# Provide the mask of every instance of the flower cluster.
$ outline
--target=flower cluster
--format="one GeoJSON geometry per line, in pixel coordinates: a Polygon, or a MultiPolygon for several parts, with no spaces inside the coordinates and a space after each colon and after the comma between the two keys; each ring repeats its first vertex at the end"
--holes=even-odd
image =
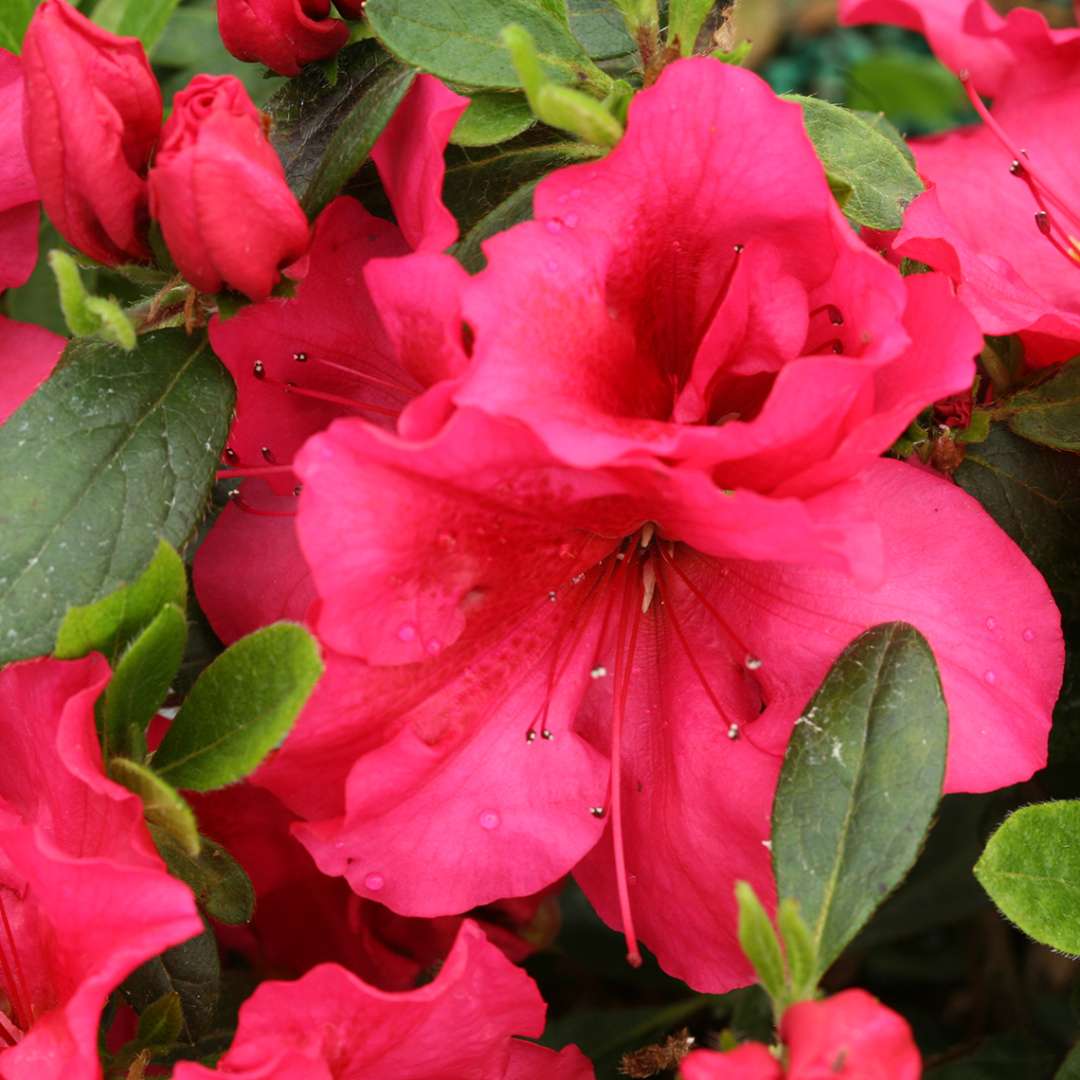
{"type": "MultiPolygon", "coordinates": [[[[984,792],[1025,781],[1043,766],[1065,656],[1058,606],[1039,570],[975,497],[901,447],[918,416],[946,416],[961,433],[995,402],[976,364],[986,335],[1017,335],[1026,371],[1050,369],[1080,351],[1080,214],[1073,143],[1059,117],[1080,91],[1077,31],[1052,31],[1030,10],[998,17],[983,0],[843,0],[843,17],[920,28],[966,86],[979,123],[911,147],[925,187],[892,232],[853,229],[796,102],[782,99],[757,75],[675,43],[643,54],[643,88],[611,89],[618,143],[539,177],[523,212],[486,231],[481,268],[463,265],[459,211],[448,206],[446,147],[470,105],[466,79],[409,72],[392,113],[354,163],[357,183],[308,219],[260,111],[236,76],[197,74],[168,109],[142,43],[99,27],[65,0],[43,0],[17,56],[0,52],[0,289],[23,285],[37,260],[39,207],[77,253],[122,273],[158,275],[137,330],[209,344],[236,385],[215,479],[231,488],[190,559],[196,601],[225,650],[185,698],[180,646],[163,681],[139,650],[165,666],[166,596],[135,631],[135,600],[81,659],[23,659],[0,671],[0,1076],[101,1077],[98,1040],[115,1077],[160,1057],[144,1022],[150,1000],[166,1001],[192,939],[240,962],[255,985],[214,1059],[199,1041],[219,1020],[184,1013],[177,1077],[588,1080],[594,1067],[579,1049],[541,1046],[546,1005],[520,963],[556,939],[558,893],[570,875],[638,967],[646,947],[666,973],[710,995],[769,980],[740,927],[737,881],[777,909],[772,810],[792,733],[816,720],[806,705],[849,643],[878,624],[905,622],[930,645],[949,717],[943,792],[984,792]],[[272,708],[233,724],[241,690],[222,690],[196,748],[187,726],[216,665],[284,619],[314,636],[324,671],[287,735],[272,734],[228,787],[185,768],[210,745],[224,757],[272,708]],[[256,907],[233,921],[208,901],[210,857],[236,862],[256,907]]],[[[815,1001],[818,971],[803,992],[776,1002],[778,1045],[693,1050],[681,1065],[684,1080],[840,1077],[914,1080],[921,1065],[907,1022],[859,989],[815,1001]]],[[[231,54],[289,77],[342,51],[351,33],[326,0],[219,0],[220,35],[231,54]]],[[[26,429],[38,386],[75,366],[78,346],[43,328],[1,318],[0,418],[26,429]]],[[[201,508],[210,485],[169,458],[201,508]]],[[[195,424],[195,397],[162,428],[195,424]]],[[[361,20],[363,2],[334,0],[343,17],[361,20]]],[[[124,543],[88,527],[87,546],[124,543]]],[[[152,538],[168,535],[175,492],[152,538]]],[[[18,503],[23,528],[38,508],[18,503]]],[[[337,154],[349,140],[320,136],[337,154]]]]}

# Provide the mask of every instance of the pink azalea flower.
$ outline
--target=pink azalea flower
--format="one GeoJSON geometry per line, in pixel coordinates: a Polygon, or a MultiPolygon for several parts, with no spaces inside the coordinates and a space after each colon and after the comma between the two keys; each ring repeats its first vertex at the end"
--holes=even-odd
{"type": "Polygon", "coordinates": [[[983,0],[848,0],[840,10],[846,22],[885,21],[924,31],[938,56],[962,76],[983,124],[912,144],[918,166],[931,188],[911,205],[893,247],[894,252],[926,263],[948,274],[985,333],[999,335],[1020,332],[1030,366],[1042,366],[1068,359],[1080,349],[1080,185],[1077,181],[1078,156],[1072,131],[1062,119],[1080,109],[1080,30],[1051,31],[1040,12],[1015,7],[1004,20],[983,0]],[[992,113],[986,109],[976,91],[995,98],[992,113]]]}
{"type": "Polygon", "coordinates": [[[21,285],[29,278],[37,258],[39,210],[38,192],[23,139],[24,80],[20,59],[0,48],[0,290],[21,285]]]}
{"type": "Polygon", "coordinates": [[[175,1080],[196,1080],[217,1075],[255,1080],[354,1080],[374,1076],[406,1080],[591,1080],[594,1070],[574,1046],[559,1053],[519,1040],[513,1036],[537,1037],[543,1031],[545,1006],[529,976],[513,966],[473,923],[465,922],[452,951],[434,981],[421,988],[396,995],[378,990],[336,964],[322,964],[296,982],[264,982],[242,1007],[235,1040],[215,1071],[187,1062],[176,1067],[175,1080]]]}
{"type": "Polygon", "coordinates": [[[167,874],[146,829],[140,799],[104,777],[94,721],[94,702],[109,678],[109,668],[99,655],[73,662],[40,660],[12,665],[0,672],[0,754],[6,765],[0,773],[0,1073],[9,1080],[92,1080],[101,1076],[97,1052],[97,1025],[108,994],[139,964],[202,930],[190,889],[167,874]]]}
{"type": "Polygon", "coordinates": [[[294,299],[269,299],[211,325],[211,342],[238,385],[237,417],[225,455],[228,468],[222,475],[252,476],[236,503],[225,510],[196,557],[195,585],[217,633],[227,642],[279,617],[304,618],[314,594],[292,529],[297,481],[289,463],[306,439],[343,415],[364,415],[379,423],[425,429],[427,409],[441,416],[439,398],[414,400],[425,388],[456,373],[466,362],[461,343],[448,340],[447,326],[460,316],[458,292],[465,275],[460,267],[439,262],[423,284],[429,305],[405,326],[386,323],[382,315],[384,287],[378,274],[379,263],[416,251],[437,253],[457,237],[457,224],[441,200],[445,146],[456,121],[469,103],[429,76],[420,76],[375,146],[373,156],[394,207],[397,225],[370,215],[354,198],[337,198],[316,220],[312,243],[294,299]],[[262,552],[257,563],[248,557],[254,547],[262,552]]]}
{"type": "MultiPolygon", "coordinates": [[[[249,875],[257,896],[253,922],[237,927],[217,926],[218,936],[226,948],[246,954],[257,969],[275,978],[298,977],[319,963],[335,961],[379,989],[398,991],[414,987],[422,973],[445,960],[463,922],[460,916],[420,919],[397,915],[379,903],[358,897],[342,878],[323,875],[289,828],[297,819],[270,792],[245,783],[193,798],[201,832],[223,844],[249,875]]],[[[541,895],[482,908],[471,916],[512,961],[521,961],[552,938],[559,924],[556,898],[541,895]]]]}
{"type": "Polygon", "coordinates": [[[682,1080],[833,1080],[917,1080],[922,1074],[921,1059],[907,1022],[867,993],[858,989],[845,991],[827,1000],[802,1002],[786,1010],[780,1023],[780,1036],[784,1045],[786,1066],[781,1064],[763,1045],[750,1043],[724,1054],[706,1050],[692,1052],[681,1064],[682,1080]]]}
{"type": "MultiPolygon", "coordinates": [[[[405,915],[434,916],[537,890],[572,869],[603,918],[626,933],[633,962],[638,931],[668,971],[703,989],[722,990],[751,978],[736,941],[732,882],[741,876],[769,896],[769,810],[782,753],[796,717],[844,645],[869,625],[904,618],[926,634],[938,657],[952,721],[947,789],[984,790],[1022,779],[1042,764],[1063,659],[1058,615],[1041,577],[977,504],[947,481],[879,457],[921,406],[969,386],[980,335],[941,275],[901,278],[860,243],[837,211],[796,109],[778,100],[756,76],[707,60],[678,62],[633,103],[626,138],[606,160],[553,173],[536,190],[536,217],[488,243],[489,268],[464,288],[463,309],[475,338],[471,367],[447,389],[461,407],[427,437],[406,439],[359,419],[343,419],[307,442],[294,467],[304,483],[298,529],[318,598],[310,613],[328,650],[327,674],[288,741],[257,777],[311,823],[296,830],[323,869],[405,915]]],[[[397,307],[382,317],[408,325],[411,260],[398,261],[397,307]]]]}

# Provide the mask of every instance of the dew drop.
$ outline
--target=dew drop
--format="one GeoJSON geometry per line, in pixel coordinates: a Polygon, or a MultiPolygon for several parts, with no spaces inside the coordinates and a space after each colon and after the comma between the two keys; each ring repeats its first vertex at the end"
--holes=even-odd
{"type": "Polygon", "coordinates": [[[997,623],[996,619],[992,616],[986,618],[985,623],[987,630],[992,631],[996,629],[997,623]]]}
{"type": "Polygon", "coordinates": [[[753,671],[759,670],[762,666],[763,662],[760,658],[748,654],[745,658],[744,662],[746,669],[753,671]]]}
{"type": "Polygon", "coordinates": [[[369,873],[364,880],[364,886],[368,891],[375,892],[382,890],[385,884],[383,876],[377,873],[369,873]]]}
{"type": "Polygon", "coordinates": [[[497,812],[489,809],[482,812],[479,816],[479,825],[486,830],[492,830],[498,827],[501,822],[501,818],[497,812]]]}
{"type": "Polygon", "coordinates": [[[1022,636],[1024,641],[1029,642],[1033,641],[1035,638],[1035,633],[1031,628],[1027,628],[1023,631],[1022,636]]]}
{"type": "Polygon", "coordinates": [[[438,639],[432,638],[427,641],[425,646],[426,652],[431,656],[437,656],[442,650],[442,644],[438,639]]]}
{"type": "Polygon", "coordinates": [[[997,673],[991,669],[987,669],[984,673],[983,677],[985,682],[990,685],[994,685],[997,681],[997,673]]]}
{"type": "Polygon", "coordinates": [[[416,626],[410,622],[402,623],[397,632],[397,636],[400,641],[405,642],[409,642],[415,640],[417,633],[416,626]]]}

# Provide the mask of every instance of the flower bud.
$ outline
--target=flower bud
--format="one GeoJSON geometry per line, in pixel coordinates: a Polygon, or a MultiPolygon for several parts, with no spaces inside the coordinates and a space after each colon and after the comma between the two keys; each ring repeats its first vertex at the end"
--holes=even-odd
{"type": "Polygon", "coordinates": [[[227,49],[240,60],[262,63],[281,75],[296,76],[303,65],[333,55],[343,47],[349,35],[348,27],[340,20],[328,18],[331,0],[218,0],[218,18],[220,35],[227,49]]]}
{"type": "Polygon", "coordinates": [[[110,265],[150,257],[146,239],[147,213],[146,170],[161,127],[162,105],[160,90],[138,39],[117,36],[96,26],[64,0],[46,0],[37,9],[26,33],[22,58],[26,84],[24,127],[26,147],[45,210],[60,233],[79,250],[110,265]]]}
{"type": "Polygon", "coordinates": [[[165,242],[181,273],[201,292],[213,293],[226,285],[256,300],[265,299],[279,279],[279,267],[303,255],[308,243],[308,220],[287,185],[280,160],[265,136],[263,118],[236,77],[199,75],[177,96],[149,177],[151,215],[160,223],[165,242]]]}

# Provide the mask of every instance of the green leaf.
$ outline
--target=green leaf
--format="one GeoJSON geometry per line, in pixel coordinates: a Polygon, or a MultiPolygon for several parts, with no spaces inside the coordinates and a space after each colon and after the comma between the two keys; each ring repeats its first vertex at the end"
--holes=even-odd
{"type": "Polygon", "coordinates": [[[714,0],[670,0],[667,39],[668,46],[678,47],[681,55],[685,57],[690,56],[693,52],[698,33],[714,5],[714,0]]]}
{"type": "Polygon", "coordinates": [[[184,612],[174,604],[168,604],[124,652],[105,691],[101,708],[103,752],[106,758],[117,755],[143,756],[145,752],[144,733],[157,710],[165,700],[183,658],[187,639],[187,624],[184,612]]]}
{"type": "Polygon", "coordinates": [[[869,57],[853,64],[848,74],[849,91],[845,104],[852,109],[884,113],[892,123],[904,129],[915,127],[925,131],[954,126],[971,110],[962,85],[953,74],[932,57],[905,50],[875,50],[869,57]]]}
{"type": "Polygon", "coordinates": [[[179,548],[191,536],[204,508],[230,420],[234,396],[231,380],[209,350],[205,337],[193,340],[177,329],[143,335],[134,354],[92,339],[71,342],[49,380],[0,428],[0,662],[49,653],[68,607],[89,604],[130,583],[149,563],[162,539],[179,548]]]}
{"type": "Polygon", "coordinates": [[[16,54],[20,53],[23,36],[39,0],[5,0],[0,6],[0,47],[16,54]]]}
{"type": "Polygon", "coordinates": [[[173,604],[184,610],[187,598],[187,579],[182,559],[168,543],[160,541],[149,565],[130,585],[123,586],[95,603],[69,609],[60,626],[56,640],[55,655],[62,659],[75,659],[95,650],[102,652],[113,664],[124,646],[152,621],[166,604],[173,604]]]}
{"type": "Polygon", "coordinates": [[[495,91],[477,93],[472,96],[470,105],[457,123],[450,137],[450,142],[458,146],[473,147],[485,147],[504,142],[519,135],[535,123],[535,118],[527,102],[521,95],[495,91]]]}
{"type": "Polygon", "coordinates": [[[1075,541],[1080,532],[1080,457],[1036,445],[1015,435],[1005,424],[994,424],[985,441],[968,447],[964,460],[953,476],[962,488],[977,499],[1043,574],[1063,609],[1080,604],[1080,546],[1075,541]]]}
{"type": "Polygon", "coordinates": [[[784,760],[773,807],[772,851],[779,896],[797,898],[817,950],[817,976],[823,973],[914,863],[941,793],[947,742],[947,712],[933,655],[924,638],[909,625],[894,622],[869,629],[844,650],[796,724],[784,760]]]}
{"type": "Polygon", "coordinates": [[[119,35],[137,37],[148,52],[160,38],[180,0],[99,0],[93,11],[93,22],[119,35]]]}
{"type": "Polygon", "coordinates": [[[170,1048],[180,1037],[183,1027],[183,1014],[179,995],[174,991],[170,991],[149,1005],[139,1017],[136,1036],[138,1047],[152,1049],[158,1048],[165,1049],[170,1048]]]}
{"type": "Polygon", "coordinates": [[[402,61],[464,86],[516,89],[521,85],[501,36],[502,29],[513,24],[523,27],[535,41],[542,69],[548,78],[577,85],[587,84],[605,93],[611,80],[592,63],[565,23],[545,8],[525,0],[368,0],[365,11],[368,22],[383,45],[402,61]]]}
{"type": "Polygon", "coordinates": [[[779,942],[768,915],[750,884],[739,880],[734,887],[738,905],[738,936],[741,948],[752,964],[763,987],[775,1002],[784,1002],[786,997],[786,983],[783,958],[779,942]]]}
{"type": "Polygon", "coordinates": [[[172,874],[187,884],[192,890],[199,905],[212,917],[226,924],[237,925],[250,921],[254,912],[255,898],[254,888],[245,871],[226,849],[210,839],[201,838],[201,847],[196,853],[184,846],[169,830],[151,829],[160,854],[172,874]]]}
{"type": "Polygon", "coordinates": [[[482,249],[482,243],[495,234],[531,217],[533,210],[533,193],[539,181],[533,180],[521,186],[473,226],[454,251],[455,256],[470,273],[476,273],[487,264],[482,249]]]}
{"type": "Polygon", "coordinates": [[[323,670],[317,644],[302,626],[279,622],[240,639],[210,664],[198,678],[153,758],[154,769],[178,788],[202,791],[217,789],[247,776],[287,734],[323,670]]]}
{"type": "Polygon", "coordinates": [[[1023,807],[1008,817],[991,837],[974,869],[976,877],[1004,915],[1035,940],[1073,956],[1080,953],[1080,801],[1062,801],[1023,807]]]}
{"type": "Polygon", "coordinates": [[[1080,452],[1080,357],[1076,357],[1057,369],[1052,376],[1033,388],[1020,391],[1007,399],[998,410],[999,415],[1007,416],[1009,426],[1014,432],[1030,441],[1059,450],[1080,452]]]}
{"type": "Polygon", "coordinates": [[[1072,1049],[1055,1075],[1054,1080],[1080,1080],[1080,1044],[1076,1044],[1072,1049]]]}
{"type": "Polygon", "coordinates": [[[114,780],[140,796],[144,806],[144,814],[156,835],[165,834],[172,838],[172,843],[192,858],[199,854],[202,842],[198,832],[195,816],[186,801],[178,792],[146,766],[127,758],[115,757],[108,763],[109,773],[114,780]]]}
{"type": "Polygon", "coordinates": [[[336,196],[345,183],[352,177],[368,157],[376,141],[410,88],[417,74],[416,69],[389,62],[378,68],[366,85],[364,94],[340,120],[301,200],[305,210],[312,218],[336,196]]]}
{"type": "Polygon", "coordinates": [[[779,902],[777,914],[777,924],[784,943],[791,988],[790,1001],[795,1002],[812,998],[817,983],[817,964],[815,943],[801,915],[798,901],[788,897],[779,902]]]}
{"type": "Polygon", "coordinates": [[[216,942],[213,932],[206,928],[202,933],[146,962],[129,975],[120,988],[126,999],[140,1015],[167,993],[176,993],[180,1001],[184,1020],[182,1034],[191,1043],[210,1030],[220,990],[221,972],[216,942]]]}
{"type": "Polygon", "coordinates": [[[590,57],[597,61],[631,58],[634,66],[640,66],[640,55],[635,42],[627,29],[624,17],[610,0],[569,0],[567,5],[570,29],[590,57]]]}
{"type": "Polygon", "coordinates": [[[861,116],[839,106],[813,98],[789,93],[783,97],[802,106],[808,134],[822,163],[829,181],[845,214],[854,224],[882,230],[899,229],[904,209],[924,188],[910,162],[890,138],[861,116]]]}

